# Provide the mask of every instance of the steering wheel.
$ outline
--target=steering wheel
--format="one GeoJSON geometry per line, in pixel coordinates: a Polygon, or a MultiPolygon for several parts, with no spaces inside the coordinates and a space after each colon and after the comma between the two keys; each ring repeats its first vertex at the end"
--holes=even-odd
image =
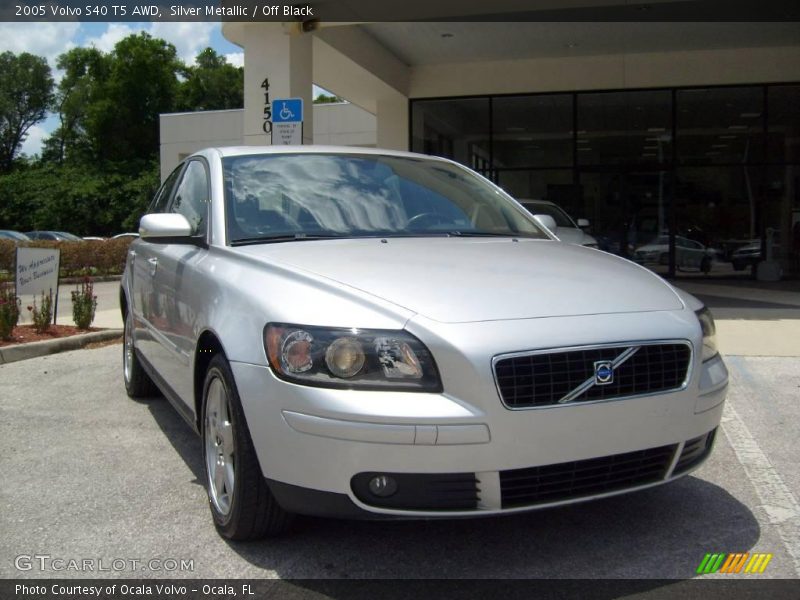
{"type": "Polygon", "coordinates": [[[410,229],[419,228],[426,228],[435,225],[440,225],[447,222],[443,216],[435,213],[426,212],[418,214],[408,220],[406,228],[410,229]]]}

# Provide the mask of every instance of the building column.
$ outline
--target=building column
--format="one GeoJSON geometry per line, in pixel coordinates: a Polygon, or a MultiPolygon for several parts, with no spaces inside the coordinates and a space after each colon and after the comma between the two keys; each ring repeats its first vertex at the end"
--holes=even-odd
{"type": "Polygon", "coordinates": [[[383,96],[377,99],[376,106],[377,147],[387,149],[406,151],[410,150],[409,139],[409,98],[397,92],[388,96],[383,96]]]}
{"type": "Polygon", "coordinates": [[[312,51],[312,33],[303,33],[298,23],[285,24],[279,23],[259,23],[247,25],[244,31],[245,67],[244,74],[244,115],[243,142],[247,145],[263,145],[271,143],[271,136],[264,131],[266,99],[265,94],[269,94],[269,102],[283,98],[302,98],[304,103],[303,144],[313,144],[312,51]],[[269,90],[261,87],[266,79],[269,83],[269,90]]]}

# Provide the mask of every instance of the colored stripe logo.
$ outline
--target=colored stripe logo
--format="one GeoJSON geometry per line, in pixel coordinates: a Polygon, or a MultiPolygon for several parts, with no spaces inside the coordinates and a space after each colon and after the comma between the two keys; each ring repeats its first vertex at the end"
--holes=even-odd
{"type": "Polygon", "coordinates": [[[737,574],[741,573],[750,574],[763,573],[774,555],[770,553],[707,553],[696,570],[696,574],[711,574],[717,572],[727,574],[737,574]]]}

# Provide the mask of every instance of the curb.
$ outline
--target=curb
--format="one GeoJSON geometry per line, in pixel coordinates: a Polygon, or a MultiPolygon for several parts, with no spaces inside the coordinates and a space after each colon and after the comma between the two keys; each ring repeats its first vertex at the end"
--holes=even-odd
{"type": "Polygon", "coordinates": [[[110,330],[99,331],[62,338],[28,343],[0,348],[0,365],[66,351],[79,349],[90,343],[105,341],[123,336],[123,329],[108,329],[110,330]]]}

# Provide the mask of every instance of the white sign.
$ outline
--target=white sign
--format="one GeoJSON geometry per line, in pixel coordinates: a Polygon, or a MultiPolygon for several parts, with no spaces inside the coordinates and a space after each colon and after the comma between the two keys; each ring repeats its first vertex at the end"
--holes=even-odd
{"type": "Polygon", "coordinates": [[[54,297],[57,295],[60,254],[59,249],[18,247],[16,251],[16,295],[20,297],[30,295],[38,297],[43,293],[49,294],[52,289],[54,297]]]}
{"type": "Polygon", "coordinates": [[[302,145],[302,123],[298,122],[273,122],[272,137],[272,141],[273,145],[302,145]]]}

